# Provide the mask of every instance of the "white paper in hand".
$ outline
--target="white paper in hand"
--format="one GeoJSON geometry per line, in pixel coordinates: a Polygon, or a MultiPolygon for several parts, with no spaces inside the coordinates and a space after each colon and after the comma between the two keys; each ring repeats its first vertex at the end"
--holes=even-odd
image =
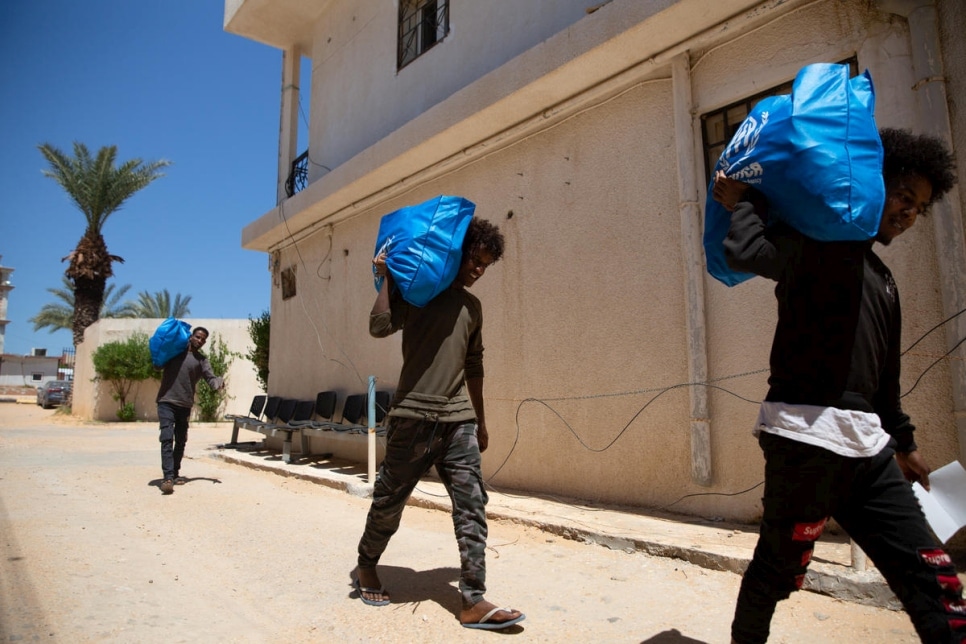
{"type": "Polygon", "coordinates": [[[922,507],[929,525],[938,538],[945,544],[959,529],[966,525],[966,472],[958,461],[954,461],[929,474],[930,491],[926,491],[918,482],[913,484],[914,491],[922,507]]]}

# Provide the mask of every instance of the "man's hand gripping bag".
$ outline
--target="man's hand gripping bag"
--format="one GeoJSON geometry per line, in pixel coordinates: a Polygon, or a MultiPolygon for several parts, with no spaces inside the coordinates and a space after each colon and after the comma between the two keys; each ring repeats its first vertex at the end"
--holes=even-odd
{"type": "MultiPolygon", "coordinates": [[[[854,241],[870,239],[877,233],[885,200],[885,190],[882,175],[883,151],[874,117],[874,89],[869,71],[850,79],[848,65],[814,64],[801,69],[793,84],[791,95],[774,96],[760,101],[742,123],[717,162],[712,175],[720,169],[729,177],[749,184],[764,194],[769,203],[769,221],[781,220],[807,236],[820,241],[854,241]]],[[[722,245],[730,226],[730,213],[712,198],[713,179],[707,190],[704,241],[709,274],[730,287],[751,278],[752,274],[733,271],[726,263],[722,245]]]]}
{"type": "MultiPolygon", "coordinates": [[[[476,205],[461,197],[441,195],[418,205],[404,207],[382,217],[375,248],[375,255],[385,252],[387,268],[392,275],[394,283],[406,301],[421,308],[453,283],[460,266],[463,242],[476,205]]],[[[381,288],[382,278],[374,277],[374,284],[377,291],[381,288]]]]}

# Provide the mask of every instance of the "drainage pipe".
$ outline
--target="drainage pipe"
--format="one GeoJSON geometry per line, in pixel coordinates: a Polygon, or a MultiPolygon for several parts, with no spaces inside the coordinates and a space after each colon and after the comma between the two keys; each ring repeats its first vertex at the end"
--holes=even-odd
{"type": "MultiPolygon", "coordinates": [[[[708,378],[704,284],[705,277],[702,241],[701,209],[698,202],[695,157],[695,142],[689,54],[685,51],[671,59],[674,126],[677,155],[678,194],[686,300],[686,322],[689,382],[706,382],[708,378]]],[[[712,485],[710,425],[706,387],[689,386],[690,409],[691,477],[694,483],[707,487],[712,485]]]]}

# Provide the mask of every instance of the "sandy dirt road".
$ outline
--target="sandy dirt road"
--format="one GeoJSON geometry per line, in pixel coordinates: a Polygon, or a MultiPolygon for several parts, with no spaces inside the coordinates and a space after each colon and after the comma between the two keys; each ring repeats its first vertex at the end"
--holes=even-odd
{"type": "MultiPolygon", "coordinates": [[[[503,634],[469,631],[456,622],[458,557],[448,514],[410,506],[383,560],[382,577],[395,603],[382,609],[362,605],[349,585],[355,550],[369,501],[312,483],[229,464],[211,457],[211,447],[227,438],[227,428],[192,428],[183,473],[191,481],[166,497],[157,489],[160,457],[154,425],[81,425],[29,404],[4,403],[0,405],[0,641],[91,642],[401,642],[493,641],[504,636],[519,642],[607,642],[726,643],[739,577],[678,561],[577,543],[509,522],[491,522],[488,555],[488,599],[524,610],[528,619],[503,634]]],[[[770,641],[782,643],[918,642],[906,615],[802,592],[780,606],[770,641]]]]}

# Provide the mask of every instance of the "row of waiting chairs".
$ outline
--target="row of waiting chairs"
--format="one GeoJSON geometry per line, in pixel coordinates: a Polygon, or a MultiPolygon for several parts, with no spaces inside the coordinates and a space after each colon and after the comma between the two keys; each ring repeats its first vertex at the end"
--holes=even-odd
{"type": "MultiPolygon", "coordinates": [[[[300,433],[302,456],[308,455],[308,440],[310,436],[333,432],[364,434],[368,432],[368,424],[362,424],[368,413],[368,395],[364,393],[348,395],[344,402],[340,422],[333,421],[338,397],[335,391],[318,392],[315,400],[301,400],[274,396],[258,395],[254,397],[247,416],[229,415],[225,419],[234,421],[230,445],[237,445],[238,430],[244,429],[261,433],[267,436],[284,435],[282,457],[283,462],[292,463],[291,448],[292,438],[295,433],[300,433]]],[[[375,416],[373,420],[377,435],[382,435],[386,432],[383,424],[389,407],[391,395],[389,391],[376,391],[375,396],[375,416]]]]}

